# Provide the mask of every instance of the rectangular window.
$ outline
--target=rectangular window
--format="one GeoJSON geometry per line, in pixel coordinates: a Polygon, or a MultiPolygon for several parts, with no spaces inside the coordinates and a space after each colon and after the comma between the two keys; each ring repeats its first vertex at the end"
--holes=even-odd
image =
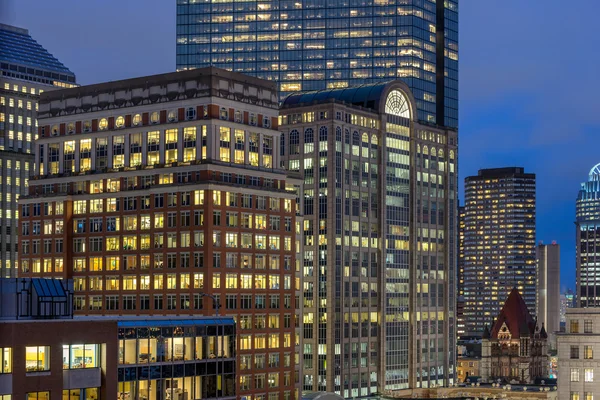
{"type": "Polygon", "coordinates": [[[580,378],[579,377],[579,368],[571,368],[570,371],[570,381],[573,382],[579,382],[580,378]]]}
{"type": "Polygon", "coordinates": [[[63,345],[63,369],[95,368],[99,366],[99,344],[72,344],[70,345],[63,345]]]}
{"type": "Polygon", "coordinates": [[[579,346],[570,346],[570,358],[573,359],[579,359],[579,346]]]}
{"type": "Polygon", "coordinates": [[[43,391],[41,392],[30,392],[26,393],[26,400],[50,400],[50,392],[48,391],[43,391]]]}
{"type": "Polygon", "coordinates": [[[584,381],[587,382],[593,382],[594,380],[594,369],[592,368],[585,368],[584,371],[584,381]]]}
{"type": "Polygon", "coordinates": [[[3,374],[12,373],[12,348],[8,347],[4,347],[6,348],[0,348],[0,374],[3,374]]]}
{"type": "Polygon", "coordinates": [[[593,359],[593,346],[584,345],[584,359],[593,359]]]}
{"type": "Polygon", "coordinates": [[[584,333],[593,333],[593,324],[592,320],[584,320],[584,333]]]}
{"type": "Polygon", "coordinates": [[[27,346],[26,349],[25,359],[26,363],[26,371],[29,372],[50,371],[50,346],[27,346]]]}
{"type": "Polygon", "coordinates": [[[579,333],[579,320],[573,319],[571,319],[570,322],[570,333],[579,333]]]}

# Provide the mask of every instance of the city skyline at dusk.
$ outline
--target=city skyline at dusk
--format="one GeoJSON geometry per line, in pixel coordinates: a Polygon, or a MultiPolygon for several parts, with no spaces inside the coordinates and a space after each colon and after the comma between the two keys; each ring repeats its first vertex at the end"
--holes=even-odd
{"type": "MultiPolygon", "coordinates": [[[[597,83],[593,78],[596,56],[586,50],[599,40],[592,29],[591,15],[598,5],[589,0],[583,1],[579,8],[565,8],[563,3],[554,0],[545,3],[542,14],[537,5],[512,0],[501,4],[465,0],[460,5],[460,138],[459,199],[464,200],[462,180],[483,168],[520,166],[537,174],[537,240],[548,244],[555,240],[561,244],[562,286],[575,287],[575,203],[580,183],[586,181],[589,169],[600,161],[596,152],[600,139],[594,136],[600,122],[595,114],[597,83]],[[562,30],[551,30],[547,26],[558,26],[569,22],[571,36],[564,35],[562,30]],[[569,62],[560,61],[561,49],[568,49],[569,62]],[[571,41],[570,36],[585,37],[586,41],[571,41]],[[511,30],[506,30],[506,21],[511,21],[511,30]]],[[[155,1],[102,2],[82,3],[72,0],[62,0],[59,5],[29,0],[4,2],[1,22],[25,28],[78,76],[81,85],[147,75],[175,70],[175,8],[171,2],[155,1]]]]}

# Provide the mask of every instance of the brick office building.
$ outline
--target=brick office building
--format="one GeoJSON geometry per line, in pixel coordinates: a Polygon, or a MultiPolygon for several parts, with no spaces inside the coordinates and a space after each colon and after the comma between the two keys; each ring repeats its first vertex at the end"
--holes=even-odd
{"type": "Polygon", "coordinates": [[[82,315],[211,315],[216,312],[236,317],[238,325],[238,396],[259,400],[295,397],[295,344],[296,246],[296,196],[294,184],[279,167],[279,146],[277,90],[273,83],[212,68],[194,70],[80,87],[42,95],[39,108],[40,139],[37,143],[36,160],[38,175],[31,180],[29,196],[21,197],[20,276],[73,278],[75,313],[82,315]]]}

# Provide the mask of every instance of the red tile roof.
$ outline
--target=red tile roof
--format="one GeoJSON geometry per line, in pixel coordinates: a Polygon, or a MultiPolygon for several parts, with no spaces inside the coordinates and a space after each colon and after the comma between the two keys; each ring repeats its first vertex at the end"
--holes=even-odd
{"type": "Polygon", "coordinates": [[[517,289],[515,287],[510,293],[501,311],[492,327],[490,335],[491,339],[497,339],[503,324],[506,323],[507,326],[513,339],[517,338],[531,336],[535,333],[536,326],[536,322],[531,315],[525,302],[517,289]]]}

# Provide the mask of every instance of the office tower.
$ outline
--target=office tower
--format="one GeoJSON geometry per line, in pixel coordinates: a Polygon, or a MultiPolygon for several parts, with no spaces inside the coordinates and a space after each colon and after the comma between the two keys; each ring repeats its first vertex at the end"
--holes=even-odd
{"type": "Polygon", "coordinates": [[[560,331],[560,245],[555,242],[549,245],[545,245],[541,243],[537,246],[537,270],[538,274],[537,283],[537,321],[539,326],[544,326],[549,338],[548,342],[550,349],[556,349],[556,338],[555,333],[560,331]]]}
{"type": "Polygon", "coordinates": [[[301,174],[304,180],[303,263],[303,314],[302,389],[336,392],[346,398],[362,396],[375,392],[398,391],[405,394],[417,389],[448,385],[455,382],[456,232],[456,161],[457,131],[418,124],[415,101],[407,85],[399,80],[386,83],[295,94],[286,98],[280,111],[281,151],[287,169],[301,174]]]}
{"type": "Polygon", "coordinates": [[[173,399],[235,399],[235,322],[232,317],[193,317],[178,316],[143,318],[134,316],[74,317],[72,304],[73,280],[36,278],[30,279],[13,279],[0,279],[0,377],[0,398],[7,400],[18,398],[41,400],[60,398],[71,400],[113,398],[144,398],[148,400],[173,399]],[[218,357],[210,356],[220,351],[222,355],[218,357]]]}
{"type": "Polygon", "coordinates": [[[458,257],[457,280],[457,334],[459,338],[465,334],[464,307],[464,276],[463,278],[464,270],[464,256],[463,252],[464,242],[464,206],[458,206],[458,257]]]}
{"type": "Polygon", "coordinates": [[[342,88],[368,83],[382,82],[398,78],[406,82],[413,92],[418,110],[415,119],[453,128],[458,128],[458,0],[437,1],[433,0],[407,0],[397,3],[388,1],[362,2],[354,0],[327,1],[323,0],[239,1],[230,0],[205,2],[187,0],[177,0],[177,47],[176,66],[178,71],[210,65],[278,82],[282,98],[291,92],[342,88]]]}
{"type": "Polygon", "coordinates": [[[235,317],[239,327],[237,395],[289,399],[295,398],[295,315],[296,278],[295,273],[296,192],[288,189],[290,182],[279,163],[278,99],[275,83],[212,68],[206,68],[79,87],[41,95],[39,110],[40,137],[35,155],[38,174],[31,180],[29,196],[21,197],[20,276],[73,278],[74,282],[74,305],[77,315],[226,315],[235,317]]]}
{"type": "Polygon", "coordinates": [[[15,277],[17,273],[17,231],[18,217],[17,204],[19,196],[27,194],[28,177],[33,173],[33,161],[34,141],[37,137],[36,111],[39,94],[47,90],[64,87],[72,87],[75,83],[75,75],[32,38],[27,30],[7,25],[0,24],[0,87],[0,277],[15,277]]]}
{"type": "Polygon", "coordinates": [[[477,175],[465,178],[464,240],[463,279],[465,331],[467,335],[481,335],[485,325],[490,323],[500,311],[506,299],[513,288],[517,288],[522,296],[529,310],[536,310],[536,270],[535,231],[536,184],[535,174],[527,173],[520,166],[507,168],[481,169],[477,175]]]}
{"type": "Polygon", "coordinates": [[[600,306],[600,276],[596,272],[597,265],[600,261],[600,254],[597,250],[600,245],[600,164],[596,164],[589,172],[589,178],[587,182],[582,183],[576,202],[576,235],[577,262],[576,301],[579,307],[595,307],[600,306]]]}

